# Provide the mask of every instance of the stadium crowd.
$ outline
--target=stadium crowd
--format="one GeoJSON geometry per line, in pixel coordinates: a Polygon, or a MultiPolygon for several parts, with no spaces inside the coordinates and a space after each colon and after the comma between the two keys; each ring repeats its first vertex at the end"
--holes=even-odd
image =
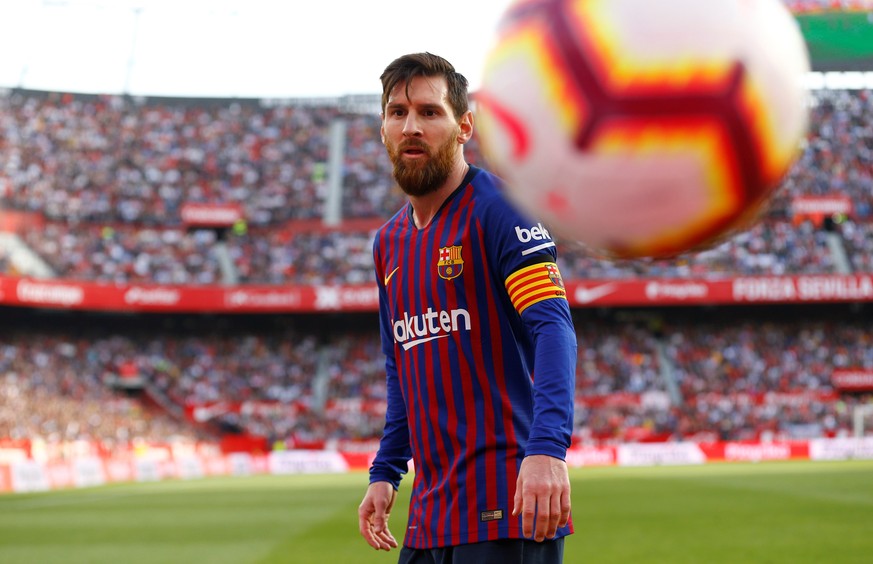
{"type": "MultiPolygon", "coordinates": [[[[179,331],[102,329],[42,329],[0,339],[0,437],[39,437],[46,441],[89,439],[111,444],[136,439],[177,436],[193,439],[203,434],[196,424],[216,424],[222,429],[280,440],[288,445],[325,446],[378,439],[383,428],[386,390],[378,336],[374,330],[316,331],[272,325],[268,328],[212,331],[202,319],[179,331]],[[145,409],[126,392],[113,391],[106,383],[120,377],[141,378],[155,397],[172,402],[177,413],[187,413],[188,423],[145,409]]],[[[852,430],[852,405],[873,402],[871,394],[854,396],[837,393],[830,380],[834,369],[873,370],[873,328],[869,321],[763,321],[738,318],[712,322],[662,319],[635,320],[599,319],[577,319],[578,338],[576,440],[599,444],[639,440],[764,440],[846,435],[852,430]],[[679,396],[671,400],[671,385],[679,396]]]]}
{"type": "Polygon", "coordinates": [[[121,359],[132,354],[131,341],[123,337],[111,337],[90,341],[73,334],[35,333],[20,331],[13,335],[7,332],[0,340],[0,438],[37,441],[56,452],[55,456],[98,453],[77,450],[81,444],[87,450],[98,444],[106,453],[121,448],[132,448],[141,443],[163,443],[176,440],[195,442],[204,436],[196,427],[144,402],[113,390],[105,381],[106,377],[119,373],[121,359]]]}
{"type": "MultiPolygon", "coordinates": [[[[347,125],[342,200],[343,218],[371,218],[373,227],[399,209],[404,198],[391,179],[391,166],[378,139],[379,118],[368,114],[344,114],[336,107],[261,107],[253,103],[136,103],[120,97],[81,97],[16,93],[0,97],[0,200],[6,209],[37,212],[47,220],[45,230],[23,229],[24,242],[60,277],[88,280],[168,284],[213,284],[223,280],[213,248],[219,240],[226,245],[240,283],[274,284],[353,283],[373,281],[370,256],[372,229],[338,229],[329,233],[288,230],[289,221],[321,217],[325,205],[329,126],[333,120],[344,119],[347,125]],[[179,212],[184,202],[243,204],[249,228],[245,232],[185,229],[179,212]]],[[[797,198],[839,195],[850,198],[850,212],[839,226],[854,271],[868,269],[873,243],[869,231],[873,200],[873,91],[814,90],[810,133],[800,158],[775,195],[765,220],[710,249],[670,260],[621,262],[602,258],[581,247],[566,243],[561,253],[563,273],[569,278],[618,278],[830,273],[838,269],[819,219],[796,216],[791,209],[797,198]]],[[[466,154],[473,164],[486,162],[474,139],[466,154]]]]}
{"type": "MultiPolygon", "coordinates": [[[[262,106],[254,102],[137,101],[121,97],[14,92],[0,96],[0,203],[6,209],[38,214],[46,220],[43,229],[20,229],[18,236],[60,278],[118,283],[193,284],[354,284],[374,281],[371,254],[373,228],[293,229],[294,223],[321,218],[326,208],[330,125],[341,118],[346,124],[342,217],[371,220],[374,226],[398,209],[404,200],[391,179],[391,168],[378,137],[379,121],[375,115],[345,113],[335,106],[262,106]],[[244,230],[187,230],[179,211],[185,202],[242,204],[248,224],[244,230]]],[[[80,332],[47,329],[0,337],[0,437],[67,441],[92,438],[110,445],[129,440],[177,436],[196,439],[204,422],[301,446],[373,439],[382,432],[385,393],[384,372],[376,334],[343,329],[320,334],[293,328],[226,333],[214,331],[102,333],[98,328],[80,332]],[[131,368],[147,382],[150,391],[188,415],[186,422],[146,408],[147,403],[106,386],[106,379],[131,368]]],[[[873,369],[869,323],[739,321],[653,325],[586,320],[578,322],[580,349],[577,371],[576,440],[594,442],[686,438],[731,440],[847,434],[853,405],[872,398],[835,394],[829,377],[835,367],[873,369]],[[799,401],[771,399],[810,392],[799,401]]],[[[568,278],[697,277],[831,273],[841,270],[873,273],[873,91],[815,91],[810,133],[799,160],[784,181],[763,220],[709,250],[669,260],[615,261],[595,256],[587,249],[560,242],[561,272],[568,278]],[[793,214],[798,197],[848,196],[851,211],[833,223],[793,214]],[[830,237],[837,236],[849,259],[841,267],[830,237]]],[[[0,274],[21,275],[7,249],[0,247],[0,274]]],[[[485,162],[475,140],[466,155],[474,164],[485,162]]]]}

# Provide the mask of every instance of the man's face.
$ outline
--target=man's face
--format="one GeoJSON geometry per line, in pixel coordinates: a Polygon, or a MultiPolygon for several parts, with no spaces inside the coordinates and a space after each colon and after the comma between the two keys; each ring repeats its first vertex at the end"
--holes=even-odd
{"type": "Polygon", "coordinates": [[[460,127],[448,102],[446,81],[444,77],[415,77],[410,81],[408,90],[405,83],[398,84],[390,93],[384,112],[381,129],[382,139],[394,167],[394,177],[404,192],[411,196],[423,196],[437,190],[446,182],[460,150],[460,127]]]}

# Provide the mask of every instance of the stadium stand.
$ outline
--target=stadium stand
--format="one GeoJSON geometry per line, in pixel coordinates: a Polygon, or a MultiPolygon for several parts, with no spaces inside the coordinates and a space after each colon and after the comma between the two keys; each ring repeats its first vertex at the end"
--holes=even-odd
{"type": "MultiPolygon", "coordinates": [[[[71,280],[117,287],[132,285],[212,288],[373,286],[371,249],[374,227],[404,205],[378,137],[378,117],[334,104],[267,105],[254,101],[148,99],[13,91],[0,97],[0,196],[6,228],[0,243],[0,274],[9,279],[71,280]],[[329,177],[331,124],[345,123],[338,224],[320,221],[331,212],[329,177]],[[240,207],[242,219],[214,225],[192,224],[183,214],[186,203],[240,207]]],[[[251,436],[284,447],[368,448],[382,431],[385,387],[374,312],[259,316],[111,313],[37,311],[17,310],[12,320],[28,330],[0,338],[0,438],[35,440],[60,451],[76,441],[94,441],[108,449],[156,440],[204,441],[224,435],[251,436]],[[142,384],[124,388],[125,374],[142,384]]],[[[824,313],[796,303],[790,315],[774,306],[749,310],[732,307],[617,309],[580,308],[576,311],[580,350],[577,372],[576,442],[597,445],[645,441],[766,441],[851,435],[855,406],[871,403],[870,389],[847,391],[835,384],[835,374],[849,369],[873,375],[869,304],[851,301],[824,313]]],[[[739,277],[873,274],[873,93],[869,90],[814,90],[810,132],[801,155],[761,221],[708,250],[668,260],[613,261],[562,241],[559,260],[566,280],[731,280],[739,277]]],[[[467,154],[473,164],[486,162],[474,139],[467,154]]]]}
{"type": "MultiPolygon", "coordinates": [[[[374,281],[369,267],[372,229],[402,206],[402,196],[390,177],[390,166],[378,138],[378,118],[373,114],[347,115],[337,107],[263,108],[255,104],[159,101],[135,104],[118,97],[75,97],[16,92],[0,100],[5,118],[0,199],[5,209],[36,212],[46,229],[27,229],[18,235],[61,278],[180,284],[247,283],[266,284],[357,283],[374,281]],[[342,118],[348,122],[343,170],[342,218],[371,220],[366,230],[340,226],[330,232],[306,233],[288,226],[300,220],[319,218],[324,214],[329,123],[342,118]],[[242,204],[247,230],[239,235],[231,229],[194,230],[182,220],[183,203],[242,204]]],[[[829,273],[858,268],[864,257],[848,253],[849,266],[841,265],[847,242],[838,232],[836,251],[822,227],[822,213],[798,213],[799,206],[814,206],[822,198],[834,200],[844,209],[843,217],[854,220],[852,250],[867,244],[858,236],[873,213],[873,94],[870,90],[814,91],[810,135],[798,163],[784,181],[763,221],[711,250],[668,261],[622,263],[594,256],[586,250],[566,245],[562,252],[562,267],[569,278],[691,277],[724,277],[762,273],[789,274],[829,273]]],[[[467,153],[471,163],[486,162],[474,140],[467,153]]]]}

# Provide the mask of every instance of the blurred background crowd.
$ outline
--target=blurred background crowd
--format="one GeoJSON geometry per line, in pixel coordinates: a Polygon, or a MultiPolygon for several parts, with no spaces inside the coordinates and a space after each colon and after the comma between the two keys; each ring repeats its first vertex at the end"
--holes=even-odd
{"type": "MultiPolygon", "coordinates": [[[[374,229],[404,204],[379,137],[378,112],[356,113],[335,105],[266,106],[253,101],[169,100],[12,91],[0,97],[0,207],[26,217],[0,244],[0,274],[126,284],[189,285],[262,284],[271,285],[360,284],[374,282],[371,252],[374,229]],[[181,216],[184,203],[240,205],[246,220],[227,228],[191,228],[181,216]],[[315,228],[330,207],[328,164],[332,157],[331,130],[343,124],[341,222],[334,228],[315,228]]],[[[202,439],[226,432],[264,437],[272,444],[328,447],[358,441],[370,444],[381,435],[386,384],[375,319],[328,318],[292,320],[283,315],[248,323],[197,317],[168,320],[90,316],[64,318],[23,316],[0,336],[0,438],[62,442],[86,439],[111,447],[136,440],[202,439]]],[[[871,401],[870,394],[842,394],[832,386],[832,372],[841,368],[873,370],[873,327],[862,311],[850,309],[818,318],[733,311],[723,308],[690,316],[662,311],[640,319],[622,319],[622,312],[576,312],[579,343],[575,440],[593,444],[645,440],[766,440],[848,435],[851,431],[853,406],[871,401]]],[[[584,249],[558,240],[561,271],[566,279],[721,278],[750,275],[873,273],[873,91],[863,90],[812,90],[810,132],[799,157],[760,222],[707,250],[668,260],[613,261],[584,249]],[[823,216],[798,212],[797,201],[836,195],[845,202],[845,212],[823,216]]],[[[474,138],[466,153],[472,164],[487,164],[474,138]]]]}

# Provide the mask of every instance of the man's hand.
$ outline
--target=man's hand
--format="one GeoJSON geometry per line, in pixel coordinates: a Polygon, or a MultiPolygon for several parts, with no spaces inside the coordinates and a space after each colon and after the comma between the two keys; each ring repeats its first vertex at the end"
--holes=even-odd
{"type": "Polygon", "coordinates": [[[398,544],[388,528],[388,521],[396,496],[396,492],[390,482],[375,482],[370,484],[363,500],[358,508],[360,533],[368,543],[375,549],[388,551],[392,548],[396,548],[398,544]]]}
{"type": "Polygon", "coordinates": [[[547,538],[554,538],[558,528],[566,525],[569,519],[571,506],[570,495],[570,484],[566,462],[559,459],[544,455],[531,455],[523,459],[519,472],[514,500],[513,516],[522,515],[522,534],[529,538],[533,536],[535,541],[540,542],[547,538]]]}

